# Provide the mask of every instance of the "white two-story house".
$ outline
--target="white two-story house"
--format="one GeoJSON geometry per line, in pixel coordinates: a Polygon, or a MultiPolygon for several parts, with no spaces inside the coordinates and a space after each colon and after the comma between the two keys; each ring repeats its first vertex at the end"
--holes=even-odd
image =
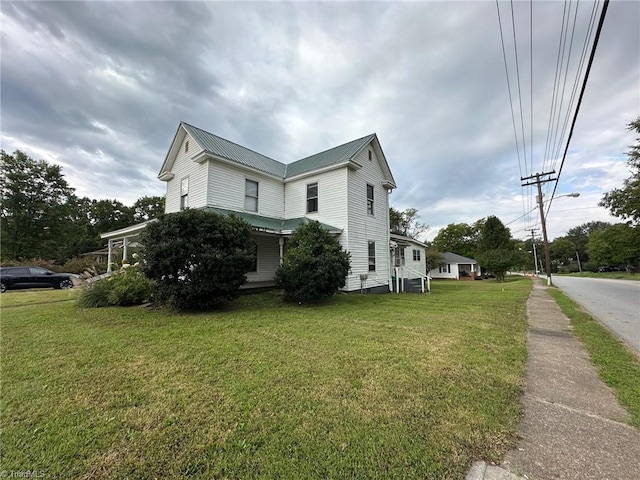
{"type": "MultiPolygon", "coordinates": [[[[179,126],[157,177],[166,183],[166,213],[174,213],[186,208],[201,208],[224,214],[238,215],[252,225],[253,236],[257,246],[257,263],[255,271],[247,273],[247,287],[270,286],[286,251],[287,241],[297,226],[316,219],[339,240],[344,249],[351,253],[351,269],[344,290],[390,291],[393,266],[390,256],[389,209],[389,195],[396,184],[376,135],[372,134],[302,159],[286,164],[182,122],[179,126]]],[[[109,253],[117,246],[122,247],[123,259],[127,257],[127,247],[145,227],[145,223],[101,235],[109,241],[109,253]]]]}

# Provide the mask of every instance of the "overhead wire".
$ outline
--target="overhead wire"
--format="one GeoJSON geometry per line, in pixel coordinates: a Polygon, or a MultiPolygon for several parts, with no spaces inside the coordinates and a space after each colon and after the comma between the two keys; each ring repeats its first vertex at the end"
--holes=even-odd
{"type": "Polygon", "coordinates": [[[513,102],[511,90],[510,83],[506,53],[505,45],[499,6],[499,0],[496,0],[496,4],[500,33],[503,55],[506,77],[507,81],[508,91],[512,121],[514,132],[514,136],[516,145],[516,149],[520,174],[522,177],[522,169],[520,153],[520,149],[518,139],[517,130],[514,111],[513,106],[513,102]]]}
{"type": "MultiPolygon", "coordinates": [[[[577,68],[574,68],[576,53],[575,48],[580,1],[576,0],[574,9],[571,0],[565,0],[559,37],[552,95],[548,118],[544,154],[542,158],[542,172],[554,170],[560,158],[561,146],[565,137],[573,109],[581,77],[583,82],[564,150],[556,178],[545,181],[543,195],[547,194],[553,184],[553,191],[548,201],[547,215],[556,191],[563,168],[588,78],[609,1],[605,0],[586,71],[583,76],[586,55],[594,29],[599,0],[594,1],[580,54],[577,61],[577,68]],[[576,72],[572,82],[568,78],[576,72]]],[[[534,14],[532,0],[529,5],[529,87],[529,139],[525,133],[525,111],[523,107],[523,95],[518,44],[518,34],[516,27],[514,1],[510,0],[510,8],[513,45],[513,58],[515,65],[515,81],[511,79],[507,50],[499,0],[495,0],[505,72],[507,83],[511,116],[519,170],[522,179],[524,171],[533,175],[534,169],[534,91],[534,46],[533,42],[534,14]],[[519,112],[516,112],[515,95],[511,88],[512,81],[517,89],[519,112]],[[520,118],[516,120],[518,113],[520,118]]],[[[523,215],[508,224],[524,218],[527,225],[532,223],[531,213],[537,209],[533,202],[534,194],[532,186],[526,186],[522,193],[523,215]]]]}
{"type": "Polygon", "coordinates": [[[551,107],[549,115],[547,130],[547,135],[545,145],[545,152],[543,158],[542,172],[547,171],[546,166],[549,150],[550,140],[552,132],[552,120],[555,116],[555,112],[556,98],[558,89],[559,77],[559,73],[561,70],[561,66],[560,62],[563,57],[562,49],[564,34],[564,28],[567,6],[567,0],[564,1],[563,14],[561,30],[558,45],[558,49],[556,61],[556,68],[554,78],[554,82],[552,94],[551,107]]]}
{"type": "MultiPolygon", "coordinates": [[[[565,117],[560,138],[565,138],[566,132],[578,89],[579,82],[583,75],[582,75],[585,63],[588,47],[591,41],[591,38],[594,31],[596,16],[596,7],[599,2],[594,2],[590,16],[589,23],[584,40],[579,62],[577,69],[569,103],[565,117]]],[[[561,144],[560,141],[554,154],[554,158],[559,158],[561,149],[561,144]]]]}
{"type": "Polygon", "coordinates": [[[522,92],[520,84],[520,74],[517,45],[516,36],[515,18],[513,6],[513,0],[511,0],[510,4],[511,10],[511,14],[513,33],[514,48],[516,69],[516,74],[517,80],[520,111],[521,130],[522,134],[523,150],[524,157],[525,171],[528,171],[527,164],[526,143],[525,139],[524,126],[524,118],[522,104],[522,92]]]}
{"type": "Polygon", "coordinates": [[[566,157],[577,119],[584,95],[586,87],[597,48],[609,3],[610,0],[604,0],[604,3],[601,12],[596,33],[594,39],[586,71],[584,77],[583,82],[570,129],[565,148],[553,190],[549,202],[547,209],[547,214],[551,206],[552,202],[556,191],[566,158],[566,157]]]}

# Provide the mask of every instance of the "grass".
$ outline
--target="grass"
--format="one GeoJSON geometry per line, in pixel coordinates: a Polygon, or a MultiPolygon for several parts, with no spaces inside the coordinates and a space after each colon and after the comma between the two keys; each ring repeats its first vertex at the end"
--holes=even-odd
{"type": "Polygon", "coordinates": [[[577,277],[592,278],[620,279],[640,281],[640,274],[633,274],[625,272],[621,272],[586,272],[566,274],[559,273],[554,275],[577,277]]]}
{"type": "Polygon", "coordinates": [[[562,310],[570,319],[577,336],[584,345],[602,380],[611,387],[621,404],[627,409],[631,416],[630,423],[636,427],[640,427],[640,359],[613,334],[578,305],[557,289],[549,289],[550,293],[562,310]]]}
{"type": "Polygon", "coordinates": [[[274,294],[245,295],[223,312],[179,314],[141,307],[89,309],[78,308],[70,291],[9,292],[2,295],[1,327],[2,365],[2,415],[1,470],[37,470],[49,478],[345,478],[462,479],[474,459],[496,460],[516,442],[526,354],[526,322],[525,303],[531,287],[530,279],[522,278],[499,284],[495,282],[435,282],[432,295],[338,295],[325,305],[306,307],[286,305],[274,294]]]}

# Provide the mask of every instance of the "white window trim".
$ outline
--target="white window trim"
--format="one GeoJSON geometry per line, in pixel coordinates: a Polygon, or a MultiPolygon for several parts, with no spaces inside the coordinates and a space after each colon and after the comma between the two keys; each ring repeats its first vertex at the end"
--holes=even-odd
{"type": "Polygon", "coordinates": [[[368,260],[368,272],[376,272],[376,250],[375,246],[376,242],[374,241],[369,240],[367,245],[368,249],[367,252],[368,252],[367,256],[368,260]],[[372,244],[373,246],[373,256],[371,256],[371,251],[370,251],[372,244]],[[371,263],[372,258],[373,259],[373,263],[371,263]],[[371,266],[373,266],[373,269],[371,269],[371,266]]]}
{"type": "Polygon", "coordinates": [[[180,187],[179,206],[181,212],[189,207],[189,199],[190,179],[188,175],[180,179],[179,189],[180,187]],[[183,185],[186,179],[186,194],[183,190],[183,185]],[[183,203],[183,198],[185,200],[183,203]]]}
{"type": "Polygon", "coordinates": [[[367,183],[366,186],[366,198],[367,214],[373,216],[375,216],[375,189],[374,185],[367,183]],[[371,200],[368,195],[369,187],[371,187],[372,195],[371,200]],[[371,204],[371,210],[369,207],[370,202],[371,204]]]}
{"type": "Polygon", "coordinates": [[[306,184],[306,213],[318,213],[319,211],[319,185],[317,181],[306,184]],[[316,187],[316,196],[314,197],[309,197],[309,187],[315,185],[316,187]],[[309,208],[309,200],[315,199],[316,201],[316,208],[314,211],[310,211],[309,208]]]}
{"type": "Polygon", "coordinates": [[[259,209],[259,181],[251,178],[245,178],[245,185],[244,206],[244,210],[248,212],[258,213],[259,209]],[[256,184],[256,196],[251,196],[247,194],[247,182],[252,182],[256,184]],[[255,210],[247,209],[247,198],[255,198],[255,210]]]}

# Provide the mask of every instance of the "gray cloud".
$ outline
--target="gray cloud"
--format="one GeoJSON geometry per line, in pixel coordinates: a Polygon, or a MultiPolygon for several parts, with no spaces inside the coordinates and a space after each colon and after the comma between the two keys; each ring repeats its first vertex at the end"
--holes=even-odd
{"type": "MultiPolygon", "coordinates": [[[[534,2],[533,63],[529,56],[529,3],[514,2],[527,145],[531,145],[529,121],[533,93],[533,161],[529,150],[527,164],[517,158],[495,2],[354,3],[170,2],[2,2],[2,149],[22,148],[33,156],[62,164],[70,182],[80,194],[96,198],[117,198],[129,204],[144,195],[163,194],[164,184],[155,178],[180,119],[285,162],[288,162],[376,131],[399,186],[391,198],[397,208],[417,207],[434,233],[448,223],[469,222],[494,214],[507,223],[532,207],[531,189],[520,188],[520,176],[560,165],[554,156],[543,161],[563,6],[562,2],[534,2]]],[[[580,199],[561,199],[576,206],[570,213],[554,207],[550,221],[552,237],[563,234],[569,227],[592,220],[611,220],[596,204],[602,193],[621,183],[626,174],[624,152],[633,139],[624,125],[640,113],[640,39],[637,27],[640,10],[638,2],[612,2],[558,192],[582,190],[580,199]]],[[[500,3],[509,64],[514,75],[509,3],[500,3]]],[[[581,1],[575,35],[576,42],[583,37],[593,3],[581,1]]],[[[517,232],[538,220],[531,214],[510,227],[517,232]]]]}

